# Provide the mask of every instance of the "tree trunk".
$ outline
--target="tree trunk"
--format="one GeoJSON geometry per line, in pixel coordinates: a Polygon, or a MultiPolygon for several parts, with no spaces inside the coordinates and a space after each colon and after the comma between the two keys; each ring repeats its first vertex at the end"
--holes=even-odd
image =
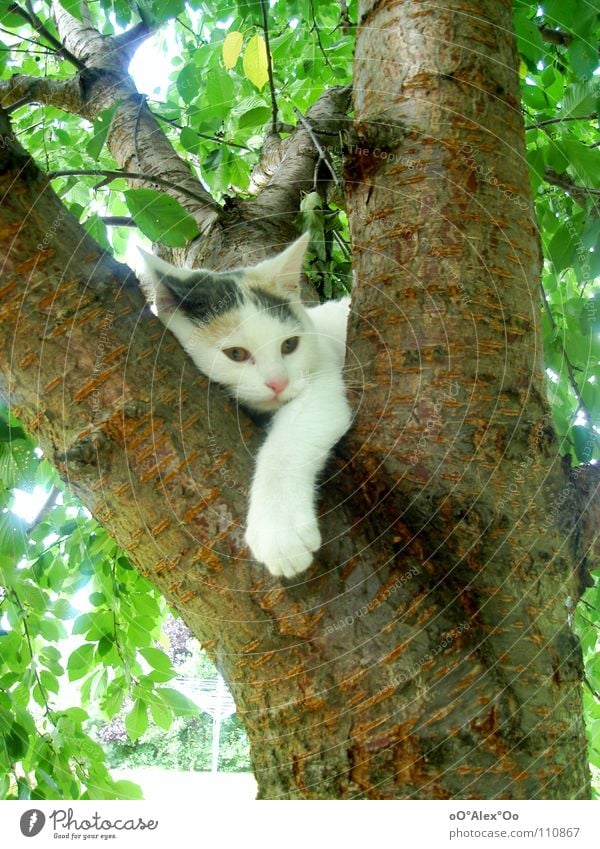
{"type": "MultiPolygon", "coordinates": [[[[294,584],[275,579],[250,559],[242,538],[248,485],[260,432],[198,374],[170,334],[150,315],[127,269],[110,259],[85,235],[3,124],[0,151],[2,255],[0,377],[13,406],[71,488],[183,617],[225,674],[249,738],[261,798],[586,798],[588,777],[580,692],[582,674],[579,647],[568,625],[596,526],[589,503],[598,483],[593,469],[576,474],[559,458],[544,396],[539,317],[539,252],[528,187],[509,2],[480,1],[465,12],[434,2],[415,15],[415,3],[362,3],[356,56],[355,129],[347,160],[346,183],[352,223],[356,277],[348,364],[357,414],[356,424],[332,460],[322,492],[323,546],[313,567],[294,584]]],[[[203,202],[193,208],[209,233],[199,245],[203,263],[226,268],[223,235],[235,223],[235,247],[252,254],[267,210],[291,212],[301,189],[286,182],[286,156],[310,183],[315,164],[296,158],[293,140],[281,157],[280,181],[227,218],[203,202]]],[[[128,149],[125,112],[118,136],[128,149]]],[[[281,219],[279,241],[287,239],[290,225],[281,219]]]]}

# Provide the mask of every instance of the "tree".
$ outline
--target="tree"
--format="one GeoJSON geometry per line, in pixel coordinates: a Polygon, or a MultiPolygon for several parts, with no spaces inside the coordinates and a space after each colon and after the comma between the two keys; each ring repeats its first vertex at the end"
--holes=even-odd
{"type": "Polygon", "coordinates": [[[253,765],[262,798],[584,798],[589,790],[581,689],[581,651],[569,623],[588,576],[598,517],[596,466],[573,464],[596,457],[597,372],[587,368],[597,355],[597,302],[591,282],[597,260],[597,148],[589,134],[597,93],[592,83],[597,15],[581,15],[569,4],[516,4],[515,19],[523,64],[523,98],[535,134],[529,154],[550,261],[545,298],[540,298],[540,253],[529,183],[511,5],[481,0],[468,13],[439,4],[360,3],[357,11],[343,3],[228,4],[138,4],[141,22],[116,35],[107,12],[129,24],[131,9],[107,0],[96,4],[25,5],[3,3],[9,24],[51,52],[52,75],[36,75],[27,56],[19,73],[0,83],[4,333],[8,341],[0,370],[12,406],[72,490],[199,637],[228,681],[251,743],[253,765]],[[173,263],[222,269],[259,260],[292,239],[299,208],[322,240],[313,265],[331,291],[345,274],[341,204],[347,206],[353,247],[353,301],[348,362],[357,421],[333,459],[323,489],[323,547],[313,568],[297,582],[281,582],[250,561],[242,541],[246,491],[261,431],[197,374],[169,335],[148,315],[132,274],[108,254],[103,209],[89,214],[82,201],[99,178],[110,187],[109,224],[127,210],[141,230],[168,249],[173,263]],[[137,93],[126,68],[138,41],[174,14],[185,32],[175,85],[161,111],[137,93]],[[544,386],[543,333],[555,377],[555,430],[544,386]],[[357,22],[352,123],[346,74],[353,22],[357,22]],[[9,120],[19,127],[40,120],[28,136],[40,166],[18,144],[9,120]],[[258,161],[253,161],[256,129],[269,122],[258,161]],[[344,202],[335,159],[344,153],[344,202]],[[572,352],[574,323],[586,334],[572,352]],[[311,21],[310,33],[288,22],[311,21]]]}

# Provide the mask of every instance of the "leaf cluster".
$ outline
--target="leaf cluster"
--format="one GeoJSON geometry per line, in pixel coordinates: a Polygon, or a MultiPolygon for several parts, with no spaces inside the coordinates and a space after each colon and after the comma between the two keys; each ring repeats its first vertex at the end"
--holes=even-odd
{"type": "Polygon", "coordinates": [[[126,699],[129,705],[124,721],[129,738],[134,742],[147,730],[149,717],[164,731],[170,727],[174,717],[195,716],[198,709],[172,685],[176,672],[168,655],[161,646],[169,645],[162,629],[169,611],[160,593],[136,571],[106,532],[63,488],[54,471],[5,407],[0,409],[0,798],[62,799],[131,797],[133,788],[110,778],[103,750],[88,732],[89,717],[110,719],[119,714],[126,699]],[[24,517],[26,503],[38,504],[35,517],[24,517]]]}

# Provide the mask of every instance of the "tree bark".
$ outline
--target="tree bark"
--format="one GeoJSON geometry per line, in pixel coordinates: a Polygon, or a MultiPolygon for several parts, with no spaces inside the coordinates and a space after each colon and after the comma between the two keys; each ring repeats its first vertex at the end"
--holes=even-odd
{"type": "MultiPolygon", "coordinates": [[[[323,546],[313,567],[294,584],[274,579],[249,559],[242,536],[249,479],[261,433],[197,372],[166,330],[150,315],[128,269],[108,258],[83,232],[1,121],[0,172],[2,250],[0,379],[17,413],[72,489],[181,614],[224,673],[249,736],[261,798],[585,798],[589,791],[580,691],[582,674],[579,648],[569,626],[598,524],[596,469],[573,471],[561,460],[544,398],[538,299],[539,253],[526,172],[509,2],[478,1],[476,11],[434,3],[415,16],[413,3],[362,3],[356,56],[355,133],[349,151],[346,182],[353,231],[356,281],[348,365],[357,412],[356,424],[331,462],[322,493],[323,546]]],[[[257,259],[257,239],[279,245],[291,236],[291,213],[312,178],[317,155],[300,127],[259,196],[228,213],[206,201],[194,208],[207,234],[187,255],[218,268],[233,264],[234,250],[257,259]],[[284,216],[265,224],[265,209],[284,216]]],[[[109,143],[119,165],[143,170],[152,160],[152,150],[138,136],[145,124],[124,107],[109,143]]],[[[95,45],[58,27],[70,52],[89,63],[95,45]]],[[[95,102],[101,102],[102,77],[92,75],[95,102]]],[[[340,105],[326,106],[327,116],[340,117],[340,105]]]]}

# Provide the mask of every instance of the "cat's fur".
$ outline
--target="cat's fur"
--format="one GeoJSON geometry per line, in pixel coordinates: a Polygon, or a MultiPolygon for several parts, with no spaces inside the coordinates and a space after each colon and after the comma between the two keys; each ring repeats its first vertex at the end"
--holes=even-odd
{"type": "Polygon", "coordinates": [[[255,411],[273,413],[266,440],[258,453],[247,518],[246,540],[255,558],[266,565],[271,574],[291,577],[306,570],[321,542],[315,506],[317,478],[331,450],[350,425],[351,417],[342,376],[349,298],[306,308],[300,303],[300,278],[309,235],[304,234],[283,252],[255,266],[222,273],[204,270],[178,269],[156,257],[143,253],[145,264],[144,280],[147,297],[155,303],[158,316],[178,339],[201,372],[222,385],[240,402],[255,411]],[[248,352],[249,359],[238,360],[248,352]]]}

